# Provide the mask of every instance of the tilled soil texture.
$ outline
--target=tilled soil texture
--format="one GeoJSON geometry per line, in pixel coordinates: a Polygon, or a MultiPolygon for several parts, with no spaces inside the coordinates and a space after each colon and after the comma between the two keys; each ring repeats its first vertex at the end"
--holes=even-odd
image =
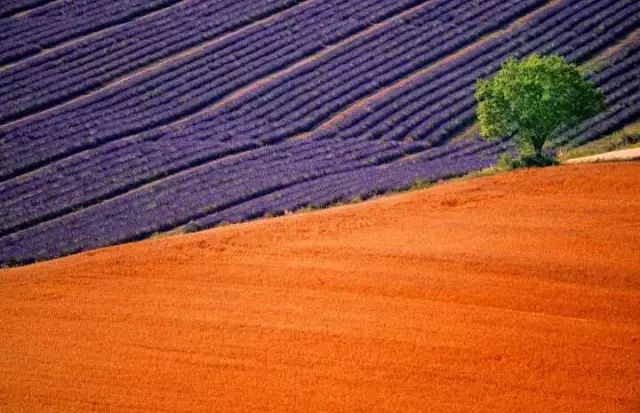
{"type": "Polygon", "coordinates": [[[640,163],[563,166],[463,181],[359,204],[120,246],[0,272],[0,410],[4,412],[148,412],[368,411],[411,412],[640,412],[640,163]]]}

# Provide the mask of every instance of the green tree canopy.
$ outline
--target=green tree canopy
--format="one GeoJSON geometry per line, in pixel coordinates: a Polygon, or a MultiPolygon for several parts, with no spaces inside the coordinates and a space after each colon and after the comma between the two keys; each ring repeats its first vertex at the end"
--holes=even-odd
{"type": "Polygon", "coordinates": [[[604,94],[574,65],[567,63],[563,57],[557,55],[545,56],[534,54],[521,61],[511,58],[504,62],[498,74],[492,79],[478,81],[476,96],[479,103],[478,112],[482,136],[486,139],[498,139],[510,136],[518,137],[522,146],[530,145],[539,157],[546,140],[562,129],[575,126],[587,118],[601,111],[605,106],[604,94]]]}

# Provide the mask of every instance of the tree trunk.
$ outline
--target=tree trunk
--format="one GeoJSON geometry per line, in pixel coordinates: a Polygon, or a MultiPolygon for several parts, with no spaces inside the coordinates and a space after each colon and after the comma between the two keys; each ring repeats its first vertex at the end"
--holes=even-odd
{"type": "Polygon", "coordinates": [[[543,157],[542,156],[542,150],[545,140],[544,138],[539,137],[535,137],[532,141],[535,150],[535,154],[537,158],[543,157]]]}
{"type": "Polygon", "coordinates": [[[542,146],[536,145],[535,148],[535,154],[537,158],[540,158],[542,155],[542,146]]]}

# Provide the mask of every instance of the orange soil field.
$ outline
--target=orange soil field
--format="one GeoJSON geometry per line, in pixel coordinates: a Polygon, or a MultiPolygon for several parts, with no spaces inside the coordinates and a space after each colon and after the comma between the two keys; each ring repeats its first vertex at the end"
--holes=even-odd
{"type": "Polygon", "coordinates": [[[458,182],[359,204],[114,247],[29,266],[0,271],[0,411],[5,412],[202,412],[315,411],[474,412],[640,412],[640,163],[556,166],[458,182]]]}

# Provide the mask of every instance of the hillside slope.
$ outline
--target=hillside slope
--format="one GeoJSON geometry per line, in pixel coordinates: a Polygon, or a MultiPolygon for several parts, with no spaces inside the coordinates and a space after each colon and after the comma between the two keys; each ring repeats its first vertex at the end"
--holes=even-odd
{"type": "Polygon", "coordinates": [[[356,205],[226,227],[195,234],[152,240],[100,250],[30,266],[0,271],[0,411],[129,412],[243,411],[566,412],[640,412],[640,265],[637,248],[640,243],[640,163],[563,166],[458,182],[356,205]]]}
{"type": "Polygon", "coordinates": [[[507,58],[556,53],[587,69],[592,80],[604,91],[609,109],[557,139],[565,145],[579,145],[640,120],[640,2],[634,0],[121,0],[63,1],[17,0],[0,7],[0,215],[0,265],[21,264],[149,237],[153,233],[201,229],[290,211],[409,187],[416,181],[436,181],[491,166],[511,146],[508,141],[486,142],[473,132],[476,104],[474,95],[476,80],[494,75],[507,58]]]}

